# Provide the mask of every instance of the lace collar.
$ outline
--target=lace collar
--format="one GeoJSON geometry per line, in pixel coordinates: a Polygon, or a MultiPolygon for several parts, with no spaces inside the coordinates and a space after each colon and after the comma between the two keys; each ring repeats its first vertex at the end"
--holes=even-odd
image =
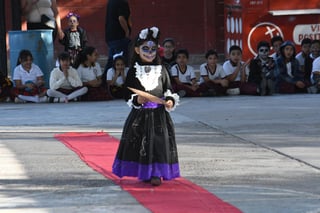
{"type": "Polygon", "coordinates": [[[154,89],[158,86],[158,80],[161,75],[162,66],[160,65],[140,65],[137,63],[135,63],[136,74],[136,78],[138,78],[138,79],[143,87],[144,87],[146,91],[150,91],[154,89]]]}

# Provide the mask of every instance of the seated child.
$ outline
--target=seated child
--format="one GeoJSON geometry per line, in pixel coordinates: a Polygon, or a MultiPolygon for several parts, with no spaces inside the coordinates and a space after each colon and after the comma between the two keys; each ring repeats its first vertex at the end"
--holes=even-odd
{"type": "Polygon", "coordinates": [[[120,99],[124,98],[124,92],[126,88],[125,89],[124,84],[128,72],[128,68],[126,68],[125,61],[124,57],[120,54],[117,54],[113,56],[113,67],[109,69],[108,68],[106,79],[109,93],[113,98],[120,99]]]}
{"type": "Polygon", "coordinates": [[[298,61],[299,61],[300,69],[300,70],[304,72],[305,71],[304,67],[305,69],[305,60],[308,56],[309,57],[311,45],[312,40],[309,38],[304,38],[301,42],[301,52],[300,52],[295,56],[298,61]]]}
{"type": "Polygon", "coordinates": [[[176,92],[180,95],[180,97],[186,96],[193,97],[198,97],[202,95],[201,92],[200,88],[197,82],[195,73],[193,67],[187,64],[189,56],[189,52],[185,49],[181,49],[177,51],[176,56],[176,60],[177,64],[172,67],[171,70],[171,75],[174,81],[173,87],[176,92]]]}
{"type": "Polygon", "coordinates": [[[280,36],[276,36],[272,37],[270,42],[273,50],[275,52],[271,55],[269,56],[272,57],[276,62],[276,60],[280,55],[280,47],[281,45],[284,41],[282,37],[280,36]]]}
{"type": "Polygon", "coordinates": [[[300,66],[298,61],[295,57],[295,47],[293,43],[288,40],[281,45],[280,50],[280,55],[276,62],[276,72],[278,75],[276,76],[277,80],[277,88],[279,93],[284,93],[288,94],[297,93],[306,93],[308,85],[304,78],[304,73],[300,70],[300,66]]]}
{"type": "Polygon", "coordinates": [[[272,95],[274,91],[274,69],[275,63],[272,57],[269,57],[270,46],[268,42],[266,41],[263,41],[259,42],[257,47],[258,55],[250,61],[249,68],[249,74],[247,84],[244,86],[242,86],[242,91],[247,91],[249,95],[255,95],[257,94],[262,96],[267,95],[272,95]],[[250,86],[249,85],[254,88],[253,90],[245,89],[243,88],[248,86],[250,86]]]}
{"type": "Polygon", "coordinates": [[[175,41],[171,38],[165,38],[162,44],[164,52],[163,56],[161,58],[162,63],[167,69],[170,75],[170,73],[171,67],[175,64],[176,64],[175,46],[175,41]]]}
{"type": "Polygon", "coordinates": [[[304,64],[304,74],[305,80],[311,83],[312,79],[311,77],[313,68],[313,62],[316,58],[320,56],[320,40],[319,40],[316,39],[311,42],[310,53],[305,59],[304,64]]]}
{"type": "Polygon", "coordinates": [[[99,101],[110,100],[111,98],[107,91],[107,89],[103,86],[102,85],[102,73],[100,65],[97,61],[98,57],[98,53],[96,49],[94,47],[90,47],[88,46],[83,49],[79,54],[77,60],[75,64],[75,68],[77,68],[78,73],[84,87],[85,85],[88,89],[88,92],[84,95],[81,98],[82,101],[99,101]]]}
{"type": "Polygon", "coordinates": [[[23,102],[32,102],[36,103],[41,102],[47,102],[45,83],[43,77],[43,73],[39,67],[33,63],[33,58],[32,53],[28,50],[21,50],[19,54],[16,68],[14,69],[13,80],[15,84],[14,89],[14,93],[16,97],[15,100],[16,103],[23,102]]]}
{"type": "Polygon", "coordinates": [[[76,70],[70,66],[70,57],[68,53],[65,52],[60,54],[58,58],[60,66],[52,70],[50,74],[50,88],[47,92],[48,96],[59,99],[58,102],[63,102],[67,103],[71,100],[75,99],[87,93],[88,89],[87,87],[83,87],[83,84],[76,70]]]}
{"type": "Polygon", "coordinates": [[[215,50],[210,50],[206,53],[205,57],[207,61],[207,62],[201,65],[200,66],[200,87],[204,89],[201,90],[211,93],[211,95],[216,95],[220,96],[222,95],[226,95],[226,91],[229,83],[227,79],[225,79],[226,75],[222,67],[218,62],[218,54],[215,50]]]}
{"type": "Polygon", "coordinates": [[[319,93],[320,91],[320,57],[317,57],[313,62],[313,66],[312,70],[311,79],[313,86],[307,91],[310,93],[314,93],[312,94],[319,93]]]}
{"type": "Polygon", "coordinates": [[[234,45],[229,48],[229,60],[225,61],[223,65],[223,69],[226,75],[226,79],[228,80],[229,84],[227,91],[227,94],[232,95],[239,95],[240,93],[241,84],[246,82],[246,77],[248,72],[247,65],[246,63],[242,61],[242,50],[239,46],[235,45],[234,45]]]}

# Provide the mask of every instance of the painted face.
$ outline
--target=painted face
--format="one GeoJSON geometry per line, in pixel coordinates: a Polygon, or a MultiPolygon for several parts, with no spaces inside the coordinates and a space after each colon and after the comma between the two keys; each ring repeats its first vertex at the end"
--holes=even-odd
{"type": "Polygon", "coordinates": [[[241,51],[237,50],[232,50],[230,53],[230,59],[232,63],[237,64],[242,60],[242,55],[241,51]]]}
{"type": "Polygon", "coordinates": [[[115,63],[115,69],[117,70],[121,70],[121,71],[125,69],[125,64],[123,60],[117,60],[115,63]]]}
{"type": "Polygon", "coordinates": [[[137,54],[139,54],[142,61],[145,62],[152,62],[156,57],[157,52],[158,48],[158,47],[155,42],[151,41],[145,41],[144,43],[137,48],[135,49],[137,54]]]}
{"type": "Polygon", "coordinates": [[[33,60],[32,57],[28,56],[25,60],[21,60],[20,62],[24,70],[30,71],[29,70],[31,69],[33,60]]]}
{"type": "Polygon", "coordinates": [[[263,46],[259,48],[258,53],[259,57],[264,60],[268,58],[269,52],[269,48],[264,46],[263,46]]]}
{"type": "Polygon", "coordinates": [[[184,54],[178,54],[176,59],[177,65],[178,63],[180,67],[185,66],[187,65],[188,59],[186,55],[184,54]]]}
{"type": "Polygon", "coordinates": [[[72,29],[76,29],[79,24],[79,22],[77,18],[78,17],[72,16],[70,18],[69,16],[68,23],[69,27],[72,29]]]}
{"type": "Polygon", "coordinates": [[[209,55],[207,59],[207,64],[210,66],[215,66],[217,64],[218,60],[219,59],[215,56],[217,55],[209,55]]]}
{"type": "Polygon", "coordinates": [[[66,59],[68,60],[59,60],[60,66],[62,71],[68,70],[70,66],[70,60],[66,59]]]}
{"type": "Polygon", "coordinates": [[[292,46],[285,46],[283,50],[284,55],[286,59],[291,59],[294,53],[294,50],[292,46]]]}

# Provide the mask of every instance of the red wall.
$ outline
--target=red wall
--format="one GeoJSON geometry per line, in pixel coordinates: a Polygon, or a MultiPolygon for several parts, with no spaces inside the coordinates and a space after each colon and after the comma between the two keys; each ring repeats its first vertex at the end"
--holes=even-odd
{"type": "MultiPolygon", "coordinates": [[[[224,52],[224,28],[223,24],[224,14],[224,0],[219,0],[215,1],[209,0],[204,0],[191,2],[179,0],[129,0],[132,15],[133,27],[132,39],[142,28],[154,26],[158,26],[161,31],[161,39],[168,37],[173,37],[177,43],[177,48],[187,48],[191,54],[202,54],[209,49],[214,48],[220,52],[224,52]]],[[[63,28],[67,27],[66,14],[70,11],[77,13],[81,16],[80,21],[80,26],[87,30],[89,39],[89,45],[97,47],[101,55],[107,55],[107,47],[104,40],[104,31],[105,15],[107,0],[97,0],[93,1],[89,0],[57,0],[63,28]]],[[[63,51],[63,47],[56,41],[55,44],[55,52],[63,51]]],[[[11,16],[8,12],[7,17],[7,29],[10,30],[11,22],[11,16]]],[[[11,12],[10,0],[6,0],[6,9],[11,12]]],[[[22,29],[26,29],[25,24],[22,29]]]]}
{"type": "Polygon", "coordinates": [[[218,43],[217,36],[219,27],[216,27],[217,21],[223,19],[223,10],[220,15],[216,11],[219,7],[221,10],[221,1],[206,0],[190,2],[178,0],[129,0],[131,6],[133,23],[134,27],[133,34],[136,35],[138,31],[146,27],[157,26],[161,29],[161,38],[172,37],[176,40],[178,48],[187,48],[192,53],[202,53],[210,48],[221,48],[221,45],[215,45],[218,43]]]}
{"type": "Polygon", "coordinates": [[[254,56],[258,42],[262,40],[270,41],[273,36],[279,35],[283,36],[284,40],[289,40],[295,43],[297,51],[300,51],[301,39],[308,37],[312,39],[320,39],[320,14],[292,15],[285,15],[277,16],[273,15],[268,11],[279,10],[310,9],[320,8],[320,4],[319,0],[313,0],[305,1],[301,5],[301,1],[293,0],[288,5],[288,2],[268,0],[248,0],[242,1],[243,33],[243,54],[245,60],[254,56]]]}
{"type": "MultiPolygon", "coordinates": [[[[143,28],[147,27],[158,26],[161,32],[161,39],[168,37],[173,37],[177,43],[177,48],[187,48],[191,54],[203,54],[209,49],[214,48],[220,53],[227,53],[228,49],[228,43],[230,46],[232,40],[242,44],[245,59],[254,56],[249,47],[251,45],[254,50],[257,42],[263,39],[270,40],[270,34],[265,35],[266,29],[271,27],[265,25],[257,26],[265,22],[271,23],[273,29],[279,28],[287,40],[299,40],[299,36],[308,36],[320,33],[320,15],[272,16],[268,11],[272,10],[295,9],[311,9],[320,8],[320,0],[312,0],[304,1],[302,5],[300,0],[283,1],[263,0],[201,0],[197,1],[167,0],[129,0],[132,14],[133,28],[133,33],[132,38],[143,28]],[[227,24],[230,23],[232,18],[240,24],[238,32],[227,31],[227,24]],[[247,41],[250,35],[251,41],[247,41]],[[254,30],[259,28],[259,32],[254,30]],[[308,33],[303,34],[304,31],[308,33]]],[[[101,55],[107,55],[107,47],[104,40],[104,30],[105,16],[107,0],[57,0],[63,27],[67,27],[66,14],[70,11],[76,12],[81,16],[80,21],[80,26],[87,30],[89,39],[89,45],[97,47],[101,55]]],[[[11,22],[11,12],[10,0],[6,0],[6,5],[7,29],[10,30],[11,22]]],[[[62,47],[57,41],[55,44],[56,52],[62,51],[62,47]]],[[[299,48],[299,42],[296,47],[299,48]]]]}

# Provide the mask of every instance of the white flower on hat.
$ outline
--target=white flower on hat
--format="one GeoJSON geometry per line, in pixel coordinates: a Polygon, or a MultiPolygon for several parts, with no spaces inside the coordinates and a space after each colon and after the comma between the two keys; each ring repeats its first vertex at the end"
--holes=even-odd
{"type": "Polygon", "coordinates": [[[146,39],[148,34],[148,28],[146,28],[142,30],[141,31],[139,35],[139,38],[142,39],[146,39]]]}
{"type": "Polygon", "coordinates": [[[157,38],[157,37],[159,30],[157,27],[153,27],[149,29],[152,30],[153,34],[153,38],[157,38]]]}

